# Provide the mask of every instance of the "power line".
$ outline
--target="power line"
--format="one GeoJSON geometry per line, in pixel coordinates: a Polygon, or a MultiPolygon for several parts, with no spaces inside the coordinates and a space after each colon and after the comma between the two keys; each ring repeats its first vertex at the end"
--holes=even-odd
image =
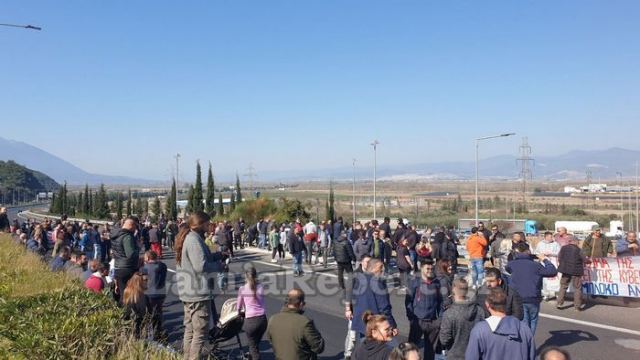
{"type": "Polygon", "coordinates": [[[248,168],[247,167],[248,173],[243,175],[244,176],[249,178],[251,191],[253,193],[255,193],[254,184],[254,177],[257,177],[257,172],[256,174],[255,169],[252,164],[251,162],[248,168]]]}

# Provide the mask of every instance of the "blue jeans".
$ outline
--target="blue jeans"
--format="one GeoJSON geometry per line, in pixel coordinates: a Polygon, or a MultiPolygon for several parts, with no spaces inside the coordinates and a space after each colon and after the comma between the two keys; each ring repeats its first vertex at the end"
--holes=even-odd
{"type": "Polygon", "coordinates": [[[533,304],[529,303],[523,303],[524,316],[522,322],[530,328],[533,335],[535,335],[536,328],[537,326],[538,316],[540,309],[540,303],[533,304]]]}
{"type": "Polygon", "coordinates": [[[259,242],[258,247],[261,248],[265,248],[267,246],[266,241],[266,236],[265,234],[261,234],[258,236],[259,242]]]}
{"type": "Polygon", "coordinates": [[[417,252],[414,250],[409,250],[409,255],[412,262],[412,266],[413,266],[415,271],[418,272],[419,269],[416,268],[417,264],[417,252]]]}
{"type": "Polygon", "coordinates": [[[470,259],[470,270],[472,274],[472,285],[477,285],[478,287],[481,286],[484,278],[484,259],[470,259]]]}
{"type": "Polygon", "coordinates": [[[291,255],[293,255],[293,269],[294,273],[298,273],[299,274],[303,272],[302,263],[302,258],[303,260],[302,253],[303,252],[299,252],[291,255]]]}

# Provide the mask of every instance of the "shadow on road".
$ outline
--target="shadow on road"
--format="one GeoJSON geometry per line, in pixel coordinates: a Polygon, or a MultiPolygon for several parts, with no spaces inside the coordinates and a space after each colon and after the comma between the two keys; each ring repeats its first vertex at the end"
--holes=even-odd
{"type": "Polygon", "coordinates": [[[600,339],[593,334],[589,332],[580,330],[557,330],[549,332],[550,336],[543,344],[538,347],[537,352],[538,354],[545,348],[551,346],[565,347],[579,342],[584,342],[597,341],[600,339]]]}

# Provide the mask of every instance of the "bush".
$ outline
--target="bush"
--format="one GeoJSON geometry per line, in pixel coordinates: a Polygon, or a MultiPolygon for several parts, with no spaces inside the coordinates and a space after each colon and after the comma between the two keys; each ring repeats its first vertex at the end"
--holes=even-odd
{"type": "Polygon", "coordinates": [[[109,297],[88,291],[76,280],[71,279],[61,273],[52,273],[39,257],[26,251],[23,247],[13,242],[9,236],[0,234],[0,246],[3,250],[0,255],[0,359],[43,359],[47,358],[66,359],[80,358],[85,359],[171,359],[177,356],[162,349],[152,349],[148,351],[144,342],[134,340],[129,336],[132,332],[130,323],[123,320],[122,311],[109,297]]]}

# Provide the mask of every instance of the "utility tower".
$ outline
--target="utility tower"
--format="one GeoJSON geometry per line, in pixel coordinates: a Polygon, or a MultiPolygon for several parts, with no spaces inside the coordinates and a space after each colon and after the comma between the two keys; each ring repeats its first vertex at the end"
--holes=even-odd
{"type": "Polygon", "coordinates": [[[520,156],[516,161],[520,168],[520,172],[519,176],[522,181],[522,193],[523,211],[527,208],[526,200],[527,182],[528,181],[532,180],[532,169],[535,164],[535,160],[531,156],[532,150],[528,143],[528,137],[522,137],[522,144],[519,148],[519,152],[520,156]]]}
{"type": "Polygon", "coordinates": [[[255,177],[257,177],[257,175],[255,171],[255,169],[252,165],[252,163],[251,162],[247,170],[248,171],[244,176],[249,178],[250,184],[251,193],[255,195],[254,180],[255,177]]]}
{"type": "MultiPolygon", "coordinates": [[[[591,189],[590,185],[592,182],[592,170],[589,168],[588,167],[586,171],[587,189],[587,207],[589,207],[589,200],[591,197],[590,191],[591,189]]],[[[595,206],[595,200],[594,202],[594,208],[595,206]]]]}

